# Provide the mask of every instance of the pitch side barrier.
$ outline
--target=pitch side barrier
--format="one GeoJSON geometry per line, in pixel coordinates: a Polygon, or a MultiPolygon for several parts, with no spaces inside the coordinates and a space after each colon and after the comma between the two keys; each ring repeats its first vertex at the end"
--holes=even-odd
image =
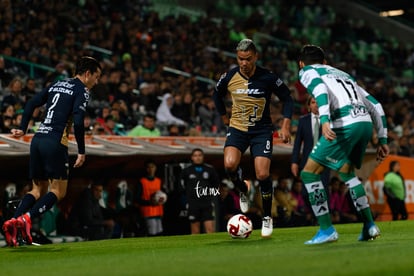
{"type": "MultiPolygon", "coordinates": [[[[223,167],[223,153],[224,137],[177,136],[173,137],[166,136],[158,137],[134,137],[120,136],[90,135],[85,138],[87,158],[83,167],[71,170],[68,194],[76,194],[89,184],[93,180],[104,180],[109,189],[116,186],[120,181],[126,181],[133,191],[139,178],[145,173],[144,166],[146,160],[153,159],[159,167],[157,173],[161,178],[165,178],[164,185],[171,186],[163,168],[175,164],[189,162],[190,153],[195,148],[201,148],[205,153],[205,161],[214,166],[222,177],[226,176],[223,167]]],[[[382,164],[378,164],[375,157],[375,151],[369,150],[366,156],[361,170],[357,171],[357,175],[362,178],[373,210],[379,220],[389,220],[391,216],[382,190],[384,173],[388,170],[390,160],[399,160],[406,183],[407,197],[406,201],[410,217],[414,219],[414,173],[411,169],[414,165],[414,159],[395,156],[390,156],[382,164]]],[[[7,134],[0,134],[0,191],[4,191],[5,186],[11,182],[18,183],[31,182],[28,178],[29,150],[32,133],[16,139],[7,134]]],[[[292,149],[292,145],[282,143],[275,137],[271,172],[274,179],[281,175],[290,175],[290,161],[292,149]]],[[[248,150],[242,158],[245,178],[254,179],[254,168],[248,150]]],[[[72,165],[76,159],[77,149],[75,138],[71,135],[69,146],[70,161],[72,165]]]]}

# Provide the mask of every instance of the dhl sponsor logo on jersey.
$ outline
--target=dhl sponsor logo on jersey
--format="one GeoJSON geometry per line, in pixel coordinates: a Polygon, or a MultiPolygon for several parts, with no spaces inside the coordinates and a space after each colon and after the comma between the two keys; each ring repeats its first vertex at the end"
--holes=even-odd
{"type": "Polygon", "coordinates": [[[240,88],[235,90],[234,94],[239,94],[256,95],[260,95],[264,94],[264,92],[259,90],[260,89],[240,89],[240,88]]]}

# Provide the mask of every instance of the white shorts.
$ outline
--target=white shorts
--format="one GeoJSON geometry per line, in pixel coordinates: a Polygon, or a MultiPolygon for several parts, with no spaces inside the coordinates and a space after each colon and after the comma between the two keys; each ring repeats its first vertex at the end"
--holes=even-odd
{"type": "Polygon", "coordinates": [[[163,233],[162,220],[160,217],[152,217],[150,218],[145,218],[145,222],[146,221],[148,235],[157,235],[163,233]]]}

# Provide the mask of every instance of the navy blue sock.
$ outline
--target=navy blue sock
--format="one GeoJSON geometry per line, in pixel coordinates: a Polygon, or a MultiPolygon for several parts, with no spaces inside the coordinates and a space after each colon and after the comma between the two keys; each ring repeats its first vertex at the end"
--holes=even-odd
{"type": "Polygon", "coordinates": [[[270,177],[269,177],[266,179],[258,182],[261,190],[262,202],[264,217],[269,216],[271,217],[272,200],[273,192],[272,186],[272,182],[270,177]]]}
{"type": "Polygon", "coordinates": [[[53,207],[53,205],[57,202],[57,198],[55,194],[51,192],[48,192],[47,194],[40,198],[30,211],[30,214],[31,218],[37,217],[53,207]]]}
{"type": "Polygon", "coordinates": [[[27,212],[35,203],[36,201],[35,197],[32,194],[28,193],[27,192],[19,204],[14,214],[14,218],[16,218],[27,212]]]}
{"type": "Polygon", "coordinates": [[[227,174],[234,185],[236,189],[237,189],[241,192],[246,193],[248,189],[242,178],[242,170],[239,166],[236,171],[227,171],[226,170],[227,174]]]}

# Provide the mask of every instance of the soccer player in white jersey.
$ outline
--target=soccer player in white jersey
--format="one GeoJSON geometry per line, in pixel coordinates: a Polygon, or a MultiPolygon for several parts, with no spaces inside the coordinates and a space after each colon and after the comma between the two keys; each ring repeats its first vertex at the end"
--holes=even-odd
{"type": "Polygon", "coordinates": [[[355,173],[355,168],[361,167],[367,144],[372,136],[374,126],[378,134],[379,144],[377,151],[377,160],[382,161],[389,153],[387,142],[387,126],[384,111],[380,103],[366,91],[356,83],[355,79],[347,73],[326,64],[324,50],[314,45],[306,45],[301,50],[299,60],[300,71],[299,76],[300,81],[307,90],[317,101],[320,117],[320,122],[322,129],[322,135],[313,149],[301,174],[302,179],[308,192],[311,206],[320,226],[319,230],[313,238],[305,242],[305,244],[319,244],[338,240],[338,234],[331,222],[326,192],[322,184],[320,175],[325,167],[336,171],[349,188],[355,206],[363,222],[363,228],[358,240],[363,241],[372,240],[380,236],[380,230],[374,223],[371,211],[363,185],[355,173]]]}

